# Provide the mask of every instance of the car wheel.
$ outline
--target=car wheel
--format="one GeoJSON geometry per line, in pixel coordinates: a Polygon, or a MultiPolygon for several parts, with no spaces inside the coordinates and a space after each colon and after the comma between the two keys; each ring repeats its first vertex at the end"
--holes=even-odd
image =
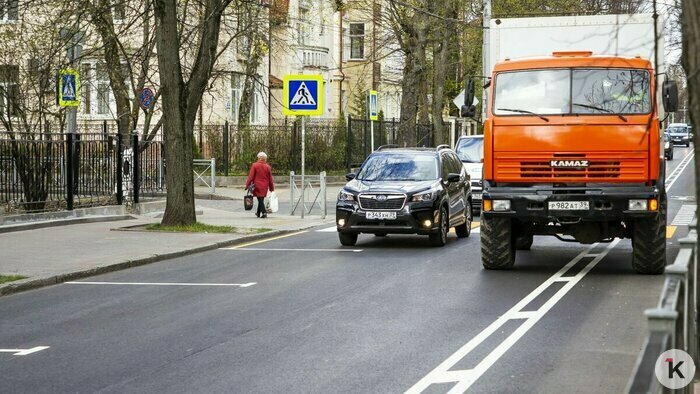
{"type": "Polygon", "coordinates": [[[449,230],[449,226],[447,218],[447,211],[443,206],[440,210],[439,219],[439,228],[437,232],[429,235],[429,241],[432,246],[440,247],[445,245],[447,241],[447,234],[449,230]]]}
{"type": "Polygon", "coordinates": [[[673,153],[673,149],[671,149],[669,155],[668,154],[669,158],[667,159],[672,160],[673,160],[674,155],[673,153]]]}
{"type": "Polygon", "coordinates": [[[358,234],[356,233],[349,233],[339,232],[339,237],[340,243],[344,246],[354,246],[356,243],[358,238],[358,234]]]}
{"type": "Polygon", "coordinates": [[[689,147],[690,145],[690,144],[688,141],[686,144],[686,147],[689,147]]]}
{"type": "Polygon", "coordinates": [[[470,236],[472,220],[473,218],[472,209],[472,205],[469,200],[465,209],[465,223],[459,226],[455,227],[455,231],[458,238],[465,238],[470,236]]]}

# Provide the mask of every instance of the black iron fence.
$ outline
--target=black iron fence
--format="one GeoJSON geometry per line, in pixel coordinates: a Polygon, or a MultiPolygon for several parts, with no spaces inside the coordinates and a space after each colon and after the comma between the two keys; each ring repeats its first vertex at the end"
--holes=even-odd
{"type": "MultiPolygon", "coordinates": [[[[202,158],[217,158],[219,172],[224,175],[245,174],[259,151],[266,151],[274,173],[281,175],[300,170],[301,142],[301,126],[299,121],[291,122],[281,125],[239,127],[234,125],[207,125],[196,127],[195,134],[196,145],[202,158]]],[[[330,171],[345,171],[362,163],[371,152],[372,140],[370,120],[349,118],[328,121],[324,120],[307,120],[305,125],[306,147],[306,167],[309,172],[330,171]]],[[[374,121],[374,148],[384,145],[397,143],[399,121],[393,120],[374,121]]],[[[414,129],[417,146],[435,146],[433,127],[429,124],[417,124],[414,129]]]]}
{"type": "Polygon", "coordinates": [[[34,212],[116,204],[121,204],[126,199],[137,202],[139,195],[164,193],[165,189],[164,151],[160,140],[140,142],[135,134],[130,142],[118,134],[92,133],[38,133],[34,134],[20,133],[2,133],[0,137],[0,203],[7,212],[34,212]],[[140,149],[132,149],[136,145],[140,149]]]}

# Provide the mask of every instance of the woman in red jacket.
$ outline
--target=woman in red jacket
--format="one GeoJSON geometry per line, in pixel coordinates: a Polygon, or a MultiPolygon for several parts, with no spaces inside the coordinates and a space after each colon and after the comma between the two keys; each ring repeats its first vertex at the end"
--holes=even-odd
{"type": "Polygon", "coordinates": [[[270,166],[267,162],[267,155],[263,152],[259,152],[257,155],[257,161],[252,164],[246,185],[246,189],[250,188],[251,185],[254,185],[253,191],[253,195],[257,197],[258,203],[256,214],[257,217],[265,218],[267,217],[267,213],[264,202],[264,199],[267,195],[268,191],[274,191],[274,184],[270,166]]]}

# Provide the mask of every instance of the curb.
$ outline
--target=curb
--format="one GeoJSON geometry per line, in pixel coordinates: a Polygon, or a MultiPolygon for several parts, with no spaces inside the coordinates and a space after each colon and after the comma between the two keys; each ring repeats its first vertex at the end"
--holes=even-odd
{"type": "Polygon", "coordinates": [[[5,225],[0,226],[0,234],[14,232],[32,230],[44,228],[55,227],[77,224],[105,222],[127,220],[136,219],[129,215],[112,215],[110,216],[105,216],[83,217],[77,218],[59,219],[48,221],[33,222],[17,224],[5,225]]]}
{"type": "Polygon", "coordinates": [[[266,233],[247,236],[232,240],[219,242],[175,252],[154,255],[149,257],[133,260],[129,260],[100,267],[88,269],[70,273],[55,275],[47,278],[29,279],[21,283],[17,283],[11,282],[5,285],[0,285],[0,297],[26,291],[93,276],[127,269],[158,262],[226,247],[234,246],[245,243],[293,233],[306,230],[310,228],[317,227],[318,225],[311,226],[294,230],[274,230],[266,233]]]}

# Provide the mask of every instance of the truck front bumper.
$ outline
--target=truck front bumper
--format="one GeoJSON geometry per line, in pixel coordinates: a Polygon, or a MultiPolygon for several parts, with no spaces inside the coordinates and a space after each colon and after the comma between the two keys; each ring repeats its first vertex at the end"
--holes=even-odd
{"type": "Polygon", "coordinates": [[[558,188],[550,186],[508,187],[488,187],[483,191],[483,200],[510,200],[510,209],[505,211],[490,211],[482,212],[482,216],[491,217],[510,217],[525,221],[536,222],[573,223],[581,221],[622,221],[643,218],[651,218],[658,214],[662,204],[659,188],[651,186],[605,186],[572,187],[558,188]],[[645,200],[658,199],[658,208],[653,211],[629,210],[629,203],[630,199],[645,200]],[[550,202],[588,202],[588,209],[582,210],[560,210],[550,209],[550,202]]]}

